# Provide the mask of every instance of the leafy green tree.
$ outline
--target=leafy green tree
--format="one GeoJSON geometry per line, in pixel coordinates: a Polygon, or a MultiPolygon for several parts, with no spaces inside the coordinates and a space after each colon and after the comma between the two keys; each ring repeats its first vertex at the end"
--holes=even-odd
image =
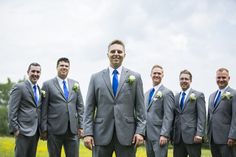
{"type": "MultiPolygon", "coordinates": [[[[8,116],[6,115],[8,115],[7,111],[8,113],[7,107],[9,99],[9,94],[12,88],[15,84],[14,81],[13,83],[9,77],[7,80],[7,83],[0,83],[0,136],[5,135],[9,135],[8,122],[8,116]]],[[[19,80],[18,82],[22,82],[26,80],[25,76],[24,78],[19,80]]]]}
{"type": "MultiPolygon", "coordinates": [[[[0,83],[0,106],[7,106],[9,98],[9,94],[12,88],[15,84],[15,82],[12,82],[10,78],[7,78],[7,83],[0,83]]],[[[25,76],[24,78],[19,80],[18,82],[22,82],[26,80],[25,76]]]]}
{"type": "Polygon", "coordinates": [[[9,135],[8,121],[7,108],[6,106],[0,106],[0,127],[1,125],[0,130],[0,136],[4,136],[2,135],[6,136],[4,135],[9,135]]]}
{"type": "Polygon", "coordinates": [[[8,78],[7,81],[7,83],[0,83],[0,105],[3,106],[7,106],[8,101],[9,99],[9,93],[11,89],[15,83],[10,80],[12,79],[8,78]]]}

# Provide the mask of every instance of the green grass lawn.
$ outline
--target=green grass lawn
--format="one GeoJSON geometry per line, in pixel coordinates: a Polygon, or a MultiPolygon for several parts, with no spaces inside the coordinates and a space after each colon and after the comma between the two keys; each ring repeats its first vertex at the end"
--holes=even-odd
{"type": "MultiPolygon", "coordinates": [[[[0,157],[14,157],[14,148],[15,142],[14,138],[8,137],[0,137],[0,157]]],[[[37,157],[48,157],[48,155],[46,143],[47,142],[43,141],[40,140],[38,145],[37,152],[37,157]]],[[[80,157],[92,157],[91,152],[91,151],[85,148],[82,142],[81,141],[80,148],[80,157]]],[[[145,147],[139,147],[137,151],[137,153],[136,157],[146,157],[146,151],[145,147]]],[[[202,149],[202,157],[211,157],[210,151],[208,150],[202,149]]],[[[170,148],[168,152],[168,157],[172,157],[173,150],[170,148]]],[[[62,157],[65,157],[64,152],[63,150],[62,155],[62,157]]],[[[116,156],[114,155],[113,155],[114,157],[116,156]]]]}

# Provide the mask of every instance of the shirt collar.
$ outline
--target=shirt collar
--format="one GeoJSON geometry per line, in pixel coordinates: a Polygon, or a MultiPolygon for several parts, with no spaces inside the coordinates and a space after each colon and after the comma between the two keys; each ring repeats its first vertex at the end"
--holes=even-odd
{"type": "Polygon", "coordinates": [[[191,89],[190,87],[185,91],[180,92],[182,93],[181,94],[184,92],[185,92],[186,95],[188,95],[191,89]]]}
{"type": "Polygon", "coordinates": [[[36,84],[38,83],[34,84],[28,79],[27,79],[33,89],[33,87],[34,85],[39,86],[36,84]]]}
{"type": "Polygon", "coordinates": [[[61,79],[61,78],[57,76],[57,79],[60,85],[63,81],[64,80],[65,80],[67,84],[68,82],[67,78],[63,79],[61,79]]]}
{"type": "MultiPolygon", "coordinates": [[[[119,71],[118,72],[118,75],[120,75],[122,70],[123,66],[121,66],[115,70],[119,71]]],[[[109,66],[109,71],[112,76],[113,72],[115,69],[109,66]]]]}
{"type": "Polygon", "coordinates": [[[161,83],[153,87],[155,90],[156,91],[160,90],[158,89],[163,85],[161,83]]]}
{"type": "Polygon", "coordinates": [[[228,84],[224,89],[217,89],[222,92],[220,93],[224,93],[229,86],[228,84]]]}

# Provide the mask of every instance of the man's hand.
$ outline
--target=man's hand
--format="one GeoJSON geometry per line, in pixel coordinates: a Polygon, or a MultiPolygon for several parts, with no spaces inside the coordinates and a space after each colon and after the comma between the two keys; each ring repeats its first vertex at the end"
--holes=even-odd
{"type": "Polygon", "coordinates": [[[78,134],[77,132],[79,139],[80,139],[84,137],[84,134],[83,129],[79,128],[81,129],[78,129],[78,134]]]}
{"type": "Polygon", "coordinates": [[[160,136],[159,145],[161,146],[165,146],[163,145],[167,144],[168,140],[168,138],[164,136],[160,136]]]}
{"type": "Polygon", "coordinates": [[[84,139],[84,143],[85,147],[91,150],[92,150],[92,147],[95,146],[93,137],[91,136],[85,136],[84,139]]]}
{"type": "Polygon", "coordinates": [[[230,147],[236,144],[236,140],[235,139],[231,139],[229,138],[227,142],[227,145],[230,147]]]}
{"type": "Polygon", "coordinates": [[[40,138],[42,140],[47,140],[47,131],[45,131],[41,133],[40,138]]]}
{"type": "Polygon", "coordinates": [[[135,148],[136,147],[144,143],[144,137],[143,136],[139,134],[135,134],[132,141],[132,144],[135,144],[135,148]]]}
{"type": "Polygon", "coordinates": [[[18,129],[15,133],[14,131],[14,136],[17,137],[18,137],[18,136],[20,132],[18,129]]]}
{"type": "Polygon", "coordinates": [[[202,137],[200,136],[194,136],[194,143],[202,143],[202,137]]]}

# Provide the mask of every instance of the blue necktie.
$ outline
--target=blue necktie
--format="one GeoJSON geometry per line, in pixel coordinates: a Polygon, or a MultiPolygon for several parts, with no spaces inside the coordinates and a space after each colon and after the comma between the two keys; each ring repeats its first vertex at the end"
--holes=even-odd
{"type": "Polygon", "coordinates": [[[66,81],[64,79],[63,81],[63,85],[64,95],[66,99],[67,101],[68,99],[69,93],[68,89],[66,85],[66,81]]]}
{"type": "Polygon", "coordinates": [[[38,101],[37,90],[37,86],[35,84],[33,87],[34,95],[34,97],[36,104],[37,107],[38,101]]]}
{"type": "Polygon", "coordinates": [[[149,94],[148,104],[150,104],[152,97],[155,91],[155,89],[153,87],[149,94]]]}
{"type": "Polygon", "coordinates": [[[112,84],[113,92],[114,96],[116,96],[118,85],[118,71],[115,69],[113,72],[113,79],[112,84]]]}
{"type": "Polygon", "coordinates": [[[215,108],[217,104],[220,99],[221,93],[221,91],[219,89],[218,91],[215,98],[214,102],[214,106],[215,108]]]}
{"type": "Polygon", "coordinates": [[[184,92],[183,91],[180,103],[180,105],[181,111],[183,109],[185,96],[187,94],[184,92]]]}

